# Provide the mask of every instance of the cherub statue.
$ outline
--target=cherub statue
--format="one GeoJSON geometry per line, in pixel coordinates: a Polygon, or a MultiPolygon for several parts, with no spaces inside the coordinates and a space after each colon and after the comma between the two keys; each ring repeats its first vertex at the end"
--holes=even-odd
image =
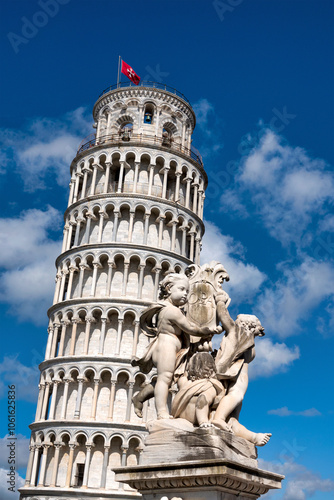
{"type": "Polygon", "coordinates": [[[249,430],[238,422],[242,404],[248,385],[248,366],[255,356],[255,336],[264,336],[264,330],[258,318],[254,315],[240,314],[234,323],[226,332],[223,338],[215,360],[218,379],[222,381],[226,390],[226,394],[221,400],[218,406],[212,422],[216,426],[224,430],[231,431],[236,435],[245,439],[258,446],[264,446],[269,440],[272,433],[256,433],[249,430]]]}
{"type": "Polygon", "coordinates": [[[197,352],[190,359],[187,366],[187,374],[179,378],[178,383],[179,390],[173,400],[171,412],[174,418],[183,418],[200,427],[211,427],[215,425],[210,420],[210,413],[212,405],[220,400],[225,395],[225,389],[221,382],[217,381],[215,361],[211,354],[207,352],[197,352]]]}
{"type": "Polygon", "coordinates": [[[141,359],[132,361],[132,366],[140,366],[142,373],[148,373],[155,365],[157,369],[157,381],[154,388],[151,384],[147,385],[137,394],[132,398],[136,414],[141,417],[143,402],[149,399],[154,395],[157,414],[157,419],[171,418],[167,406],[168,393],[173,380],[183,373],[185,364],[185,359],[189,350],[190,343],[189,336],[204,337],[209,337],[222,331],[221,327],[211,327],[206,326],[200,327],[187,319],[180,308],[186,304],[189,290],[189,280],[185,274],[170,273],[160,282],[160,293],[159,298],[161,302],[145,310],[141,316],[141,328],[149,336],[154,336],[154,340],[149,345],[145,354],[141,359]],[[151,326],[153,318],[157,315],[157,326],[151,326]]]}

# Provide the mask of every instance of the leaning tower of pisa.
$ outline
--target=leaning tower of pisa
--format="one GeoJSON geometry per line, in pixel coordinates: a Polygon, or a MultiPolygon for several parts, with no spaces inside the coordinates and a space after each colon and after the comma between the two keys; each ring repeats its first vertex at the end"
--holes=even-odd
{"type": "Polygon", "coordinates": [[[142,420],[135,415],[131,401],[133,395],[154,377],[153,373],[146,377],[130,365],[132,357],[142,355],[149,339],[138,330],[141,311],[157,299],[159,282],[167,272],[181,272],[192,262],[198,263],[204,227],[202,221],[204,196],[207,180],[200,155],[190,145],[195,123],[195,114],[187,99],[176,90],[160,84],[144,82],[138,87],[122,84],[108,88],[100,95],[93,109],[94,128],[97,132],[82,142],[70,167],[71,173],[69,200],[64,217],[64,235],[62,249],[56,263],[57,270],[54,301],[48,312],[49,324],[45,359],[40,366],[41,375],[35,421],[31,425],[31,443],[25,485],[21,490],[21,500],[131,498],[141,496],[128,487],[114,481],[113,467],[138,463],[145,435],[145,422],[155,416],[153,404],[145,403],[142,420]]]}

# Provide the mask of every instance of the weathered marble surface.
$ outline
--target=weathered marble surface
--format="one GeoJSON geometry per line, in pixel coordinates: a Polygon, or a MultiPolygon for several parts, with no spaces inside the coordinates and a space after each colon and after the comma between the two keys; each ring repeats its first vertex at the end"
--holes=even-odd
{"type": "Polygon", "coordinates": [[[144,500],[237,500],[256,499],[265,494],[271,489],[281,489],[281,482],[284,476],[237,463],[227,459],[214,459],[212,460],[199,460],[147,466],[146,465],[114,469],[117,481],[124,482],[136,489],[142,494],[144,500]]]}
{"type": "Polygon", "coordinates": [[[149,422],[147,426],[149,433],[145,440],[145,446],[140,459],[140,465],[148,465],[160,463],[169,463],[183,461],[202,460],[220,459],[222,458],[234,461],[253,467],[257,467],[257,451],[255,445],[244,439],[236,436],[231,433],[220,430],[213,427],[205,428],[194,427],[189,421],[179,418],[180,419],[158,420],[149,422]]]}

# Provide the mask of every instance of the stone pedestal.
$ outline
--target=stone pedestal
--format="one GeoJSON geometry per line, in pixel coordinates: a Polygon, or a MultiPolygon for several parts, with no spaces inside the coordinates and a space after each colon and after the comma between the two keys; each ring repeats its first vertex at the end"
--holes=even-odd
{"type": "Polygon", "coordinates": [[[116,480],[125,483],[138,490],[142,495],[144,500],[237,500],[256,499],[270,490],[280,488],[283,476],[253,467],[242,465],[226,459],[214,459],[205,461],[199,460],[164,464],[146,465],[114,469],[116,473],[116,480]]]}

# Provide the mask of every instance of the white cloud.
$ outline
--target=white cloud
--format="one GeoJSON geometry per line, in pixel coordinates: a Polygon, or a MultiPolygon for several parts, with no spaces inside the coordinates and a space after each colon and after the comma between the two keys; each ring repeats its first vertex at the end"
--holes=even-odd
{"type": "MultiPolygon", "coordinates": [[[[23,400],[36,403],[38,392],[38,382],[40,374],[37,364],[31,367],[22,364],[16,357],[4,357],[3,361],[0,364],[0,373],[1,377],[0,386],[0,397],[6,396],[8,387],[8,385],[15,385],[16,397],[17,400],[23,400]]],[[[31,353],[35,356],[37,354],[35,351],[31,353]]]]}
{"type": "Polygon", "coordinates": [[[54,262],[61,249],[61,241],[54,241],[49,238],[49,232],[59,228],[61,219],[60,213],[51,206],[45,211],[33,209],[25,211],[17,218],[0,219],[0,242],[3,250],[0,256],[0,266],[2,270],[0,281],[1,288],[0,295],[0,300],[10,305],[10,311],[17,316],[19,320],[30,321],[36,324],[43,324],[46,320],[46,310],[50,307],[54,290],[55,267],[54,262]]]}
{"type": "Polygon", "coordinates": [[[233,303],[237,303],[243,300],[251,300],[254,295],[259,292],[261,286],[266,279],[266,275],[255,266],[251,264],[246,263],[244,256],[245,250],[241,244],[237,242],[230,236],[224,235],[220,232],[219,228],[209,221],[205,221],[206,231],[203,240],[203,248],[201,254],[201,259],[202,263],[217,260],[223,264],[230,276],[230,281],[223,286],[231,296],[233,303]]]}
{"type": "Polygon", "coordinates": [[[302,245],[303,241],[302,237],[314,220],[326,214],[334,200],[334,178],[333,174],[323,160],[311,158],[302,148],[285,145],[282,137],[267,128],[261,136],[258,142],[248,155],[241,159],[239,171],[235,178],[234,194],[232,198],[225,192],[221,198],[221,208],[231,211],[236,211],[240,216],[240,207],[246,205],[249,213],[253,211],[262,222],[273,238],[277,239],[284,245],[289,245],[292,241],[298,246],[302,245]]]}
{"type": "Polygon", "coordinates": [[[307,256],[298,266],[285,268],[282,262],[279,267],[281,271],[281,279],[271,288],[267,288],[259,298],[254,312],[261,318],[262,323],[266,329],[276,333],[283,338],[300,332],[303,321],[307,320],[311,312],[321,303],[325,300],[331,300],[334,295],[334,266],[328,262],[317,261],[307,256]]]}
{"type": "MultiPolygon", "coordinates": [[[[17,433],[15,443],[15,466],[16,470],[26,467],[28,462],[29,454],[29,446],[30,440],[26,437],[17,433]]],[[[0,439],[0,467],[6,469],[8,466],[8,446],[7,446],[11,439],[8,435],[7,435],[0,439]]]]}
{"type": "Polygon", "coordinates": [[[2,171],[6,169],[9,165],[21,175],[24,183],[25,189],[29,191],[45,188],[48,176],[52,174],[52,184],[56,180],[59,185],[64,187],[68,185],[69,166],[83,137],[92,132],[92,121],[86,114],[86,109],[79,108],[58,119],[38,118],[29,123],[25,130],[21,131],[6,129],[0,130],[0,140],[3,152],[0,158],[2,171]]]}
{"type": "Polygon", "coordinates": [[[293,416],[300,416],[311,417],[320,416],[321,414],[316,408],[312,408],[300,411],[295,411],[289,410],[287,406],[280,408],[268,411],[268,414],[273,415],[282,416],[280,417],[293,416]]]}
{"type": "Polygon", "coordinates": [[[24,484],[24,480],[20,475],[16,473],[15,487],[15,491],[10,491],[7,489],[11,486],[7,483],[8,478],[7,473],[8,473],[8,469],[2,469],[1,467],[0,472],[0,496],[1,500],[19,500],[19,495],[18,488],[21,488],[24,484]]]}
{"type": "MultiPolygon", "coordinates": [[[[323,492],[334,493],[334,481],[330,479],[324,479],[317,473],[300,464],[297,463],[292,460],[284,462],[270,462],[259,458],[259,467],[287,476],[283,482],[283,487],[285,486],[283,500],[305,500],[314,496],[318,492],[323,492]]],[[[271,495],[267,495],[267,497],[275,497],[274,491],[271,495]]]]}
{"type": "Polygon", "coordinates": [[[265,338],[258,338],[256,341],[256,356],[254,361],[250,365],[249,370],[250,378],[265,377],[271,376],[280,372],[286,371],[293,362],[300,357],[300,352],[298,346],[294,346],[293,348],[289,348],[285,343],[274,343],[271,339],[265,338]]]}

